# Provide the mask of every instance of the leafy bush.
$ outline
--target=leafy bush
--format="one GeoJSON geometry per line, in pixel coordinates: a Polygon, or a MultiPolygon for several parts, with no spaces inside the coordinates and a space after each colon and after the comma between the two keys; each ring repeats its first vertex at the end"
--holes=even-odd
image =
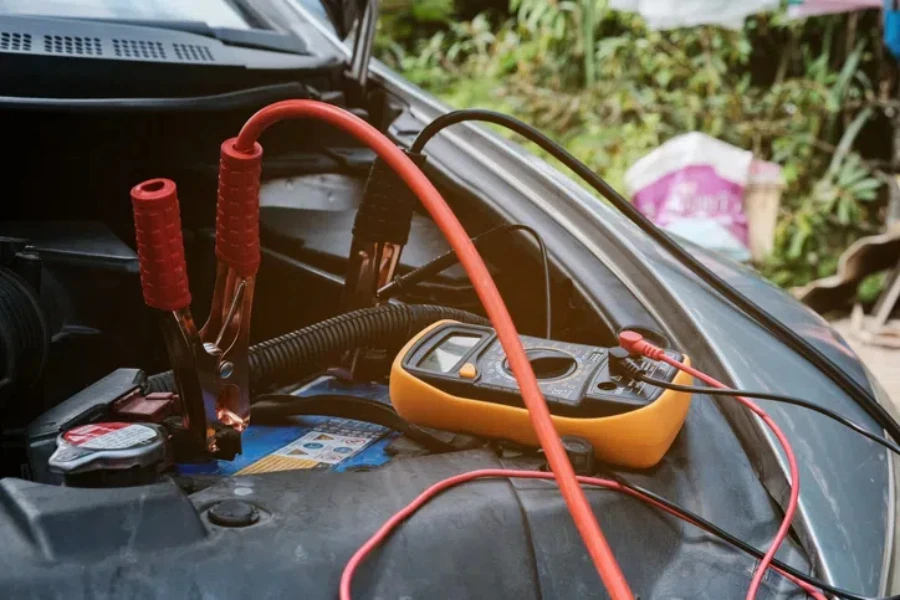
{"type": "Polygon", "coordinates": [[[544,129],[620,190],[625,170],[639,158],[674,135],[699,130],[781,164],[787,182],[776,239],[776,253],[760,268],[779,285],[798,285],[833,272],[838,256],[853,240],[878,228],[883,208],[880,173],[854,149],[886,93],[885,84],[873,85],[869,73],[879,68],[880,34],[878,27],[859,27],[859,14],[788,23],[780,14],[751,17],[741,31],[702,27],[661,32],[648,30],[640,16],[608,10],[605,0],[510,0],[508,20],[498,24],[487,14],[459,23],[448,13],[435,33],[398,39],[389,27],[382,30],[381,57],[411,80],[431,90],[452,105],[490,107],[510,112],[544,129]]]}

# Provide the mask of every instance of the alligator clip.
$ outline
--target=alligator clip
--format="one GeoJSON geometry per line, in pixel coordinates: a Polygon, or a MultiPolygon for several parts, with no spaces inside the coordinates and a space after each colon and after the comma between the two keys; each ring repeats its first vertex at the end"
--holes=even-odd
{"type": "Polygon", "coordinates": [[[230,140],[222,146],[216,222],[217,273],[209,319],[198,332],[190,310],[191,299],[187,275],[176,186],[170,179],[153,179],[135,186],[131,191],[143,293],[146,305],[162,311],[162,326],[165,342],[183,406],[183,423],[190,452],[230,459],[240,452],[240,434],[250,422],[250,374],[249,355],[250,325],[255,279],[260,260],[258,224],[259,210],[258,197],[262,150],[257,144],[254,154],[235,154],[230,140]]]}

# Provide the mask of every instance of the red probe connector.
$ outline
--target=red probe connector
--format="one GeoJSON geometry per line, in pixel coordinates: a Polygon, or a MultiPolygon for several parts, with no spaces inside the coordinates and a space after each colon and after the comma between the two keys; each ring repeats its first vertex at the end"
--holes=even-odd
{"type": "Polygon", "coordinates": [[[664,350],[645,340],[641,334],[633,331],[623,331],[618,335],[620,346],[626,349],[633,355],[643,355],[657,361],[661,360],[664,355],[664,350]]]}
{"type": "MultiPolygon", "coordinates": [[[[788,535],[799,500],[800,487],[799,468],[792,448],[785,434],[768,414],[750,399],[740,396],[733,396],[736,400],[760,417],[777,438],[784,451],[789,466],[790,476],[790,495],[782,522],[768,550],[755,571],[745,599],[751,600],[755,598],[763,577],[781,544],[788,535]]],[[[687,373],[711,386],[727,390],[731,388],[717,380],[669,356],[660,348],[645,340],[641,334],[631,331],[622,331],[619,336],[620,345],[633,354],[646,356],[651,359],[665,362],[682,371],[687,373]]]]}

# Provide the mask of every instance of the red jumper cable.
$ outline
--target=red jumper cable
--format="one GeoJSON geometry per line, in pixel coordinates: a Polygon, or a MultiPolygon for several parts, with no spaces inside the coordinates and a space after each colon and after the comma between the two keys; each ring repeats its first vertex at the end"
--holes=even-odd
{"type": "MultiPolygon", "coordinates": [[[[741,396],[735,396],[735,399],[761,418],[778,440],[783,449],[789,466],[790,476],[790,494],[782,522],[768,550],[757,566],[748,589],[746,600],[751,600],[755,598],[763,577],[781,544],[788,534],[798,504],[800,489],[799,469],[791,446],[786,436],[770,416],[753,401],[741,396]]],[[[638,333],[624,330],[619,337],[620,345],[631,352],[644,355],[651,359],[665,362],[680,370],[685,372],[711,386],[727,390],[728,386],[709,376],[669,356],[660,348],[647,341],[638,333]]]]}
{"type": "MultiPolygon", "coordinates": [[[[314,118],[325,121],[354,136],[374,150],[403,180],[420,200],[457,254],[475,289],[496,331],[519,386],[538,438],[573,519],[606,588],[614,600],[633,600],[633,595],[580,486],[551,420],[550,414],[509,313],[483,261],[460,223],[440,194],[418,167],[391,141],[368,123],[344,110],[324,103],[306,100],[291,100],[276,103],[260,110],[247,121],[236,139],[226,141],[222,147],[232,156],[250,159],[258,150],[257,140],[264,130],[280,120],[291,118],[314,118]]],[[[235,203],[253,202],[258,206],[258,173],[254,184],[228,188],[234,193],[235,203]]],[[[231,163],[222,160],[220,175],[220,205],[223,178],[230,178],[231,163]]],[[[341,598],[349,598],[350,590],[342,585],[341,598]]]]}
{"type": "MultiPolygon", "coordinates": [[[[356,569],[376,547],[384,541],[397,526],[433,498],[451,487],[477,479],[488,478],[520,478],[549,480],[555,478],[552,474],[540,471],[523,471],[508,469],[485,469],[467,472],[439,481],[428,488],[400,511],[396,513],[371,537],[354,554],[343,570],[341,581],[341,600],[349,600],[349,592],[356,569]],[[343,590],[347,590],[346,597],[343,590]]],[[[636,490],[623,486],[615,480],[583,476],[576,476],[579,482],[586,485],[596,486],[621,492],[636,498],[645,503],[677,517],[703,530],[702,525],[662,504],[636,490]]],[[[812,585],[796,578],[776,567],[771,568],[799,587],[816,600],[827,600],[826,596],[812,585]]]]}

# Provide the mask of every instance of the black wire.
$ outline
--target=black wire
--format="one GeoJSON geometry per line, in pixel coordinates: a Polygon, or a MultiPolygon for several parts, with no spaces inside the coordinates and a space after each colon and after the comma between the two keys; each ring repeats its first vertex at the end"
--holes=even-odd
{"type": "Polygon", "coordinates": [[[548,254],[547,249],[543,240],[539,233],[531,227],[521,224],[514,224],[506,226],[513,231],[522,231],[532,236],[539,248],[542,260],[542,265],[544,282],[545,326],[545,335],[546,339],[552,339],[552,318],[551,281],[548,254]]]}
{"type": "Polygon", "coordinates": [[[424,430],[402,418],[390,405],[370,399],[340,394],[327,394],[312,396],[296,396],[289,394],[264,394],[254,398],[250,416],[256,421],[276,420],[294,416],[326,416],[353,419],[378,424],[402,433],[431,451],[437,453],[451,452],[459,450],[455,446],[437,438],[424,430]]]}
{"type": "MultiPolygon", "coordinates": [[[[602,475],[614,480],[624,487],[643,495],[679,514],[681,518],[695,521],[700,528],[735,548],[758,559],[763,558],[765,552],[756,548],[745,541],[733,535],[693,512],[647,489],[630,482],[612,472],[603,472],[602,475]]],[[[833,586],[823,581],[802,572],[774,558],[772,565],[801,580],[820,589],[824,592],[849,600],[897,600],[896,597],[874,599],[870,597],[859,595],[833,586]]]]}
{"type": "MultiPolygon", "coordinates": [[[[493,228],[471,238],[474,245],[480,249],[482,243],[494,237],[498,234],[513,231],[522,231],[532,236],[538,246],[541,255],[544,281],[545,309],[545,338],[552,339],[552,302],[551,283],[548,253],[546,246],[540,234],[531,227],[521,224],[504,224],[493,228]]],[[[436,274],[456,264],[459,260],[455,252],[451,250],[441,255],[422,266],[404,275],[400,275],[380,289],[375,296],[380,300],[385,300],[395,296],[411,286],[415,285],[436,274]]]]}
{"type": "Polygon", "coordinates": [[[900,426],[878,402],[871,393],[826,356],[801,336],[764,310],[710,270],[650,221],[603,179],[558,144],[536,129],[510,116],[493,111],[478,109],[468,109],[450,112],[435,119],[422,130],[412,144],[411,152],[420,153],[427,142],[445,127],[465,121],[480,121],[493,123],[507,128],[535,143],[574,172],[609,201],[613,206],[693,272],[699,278],[764,327],[773,335],[823,372],[836,383],[880,425],[894,440],[900,440],[900,426]]]}
{"type": "Polygon", "coordinates": [[[643,374],[636,374],[639,379],[651,385],[676,391],[698,393],[715,396],[741,396],[766,400],[803,407],[823,415],[839,423],[861,435],[895,453],[900,455],[900,446],[831,410],[809,401],[790,396],[765,392],[731,389],[723,389],[698,386],[681,385],[650,377],[643,374]]]}

